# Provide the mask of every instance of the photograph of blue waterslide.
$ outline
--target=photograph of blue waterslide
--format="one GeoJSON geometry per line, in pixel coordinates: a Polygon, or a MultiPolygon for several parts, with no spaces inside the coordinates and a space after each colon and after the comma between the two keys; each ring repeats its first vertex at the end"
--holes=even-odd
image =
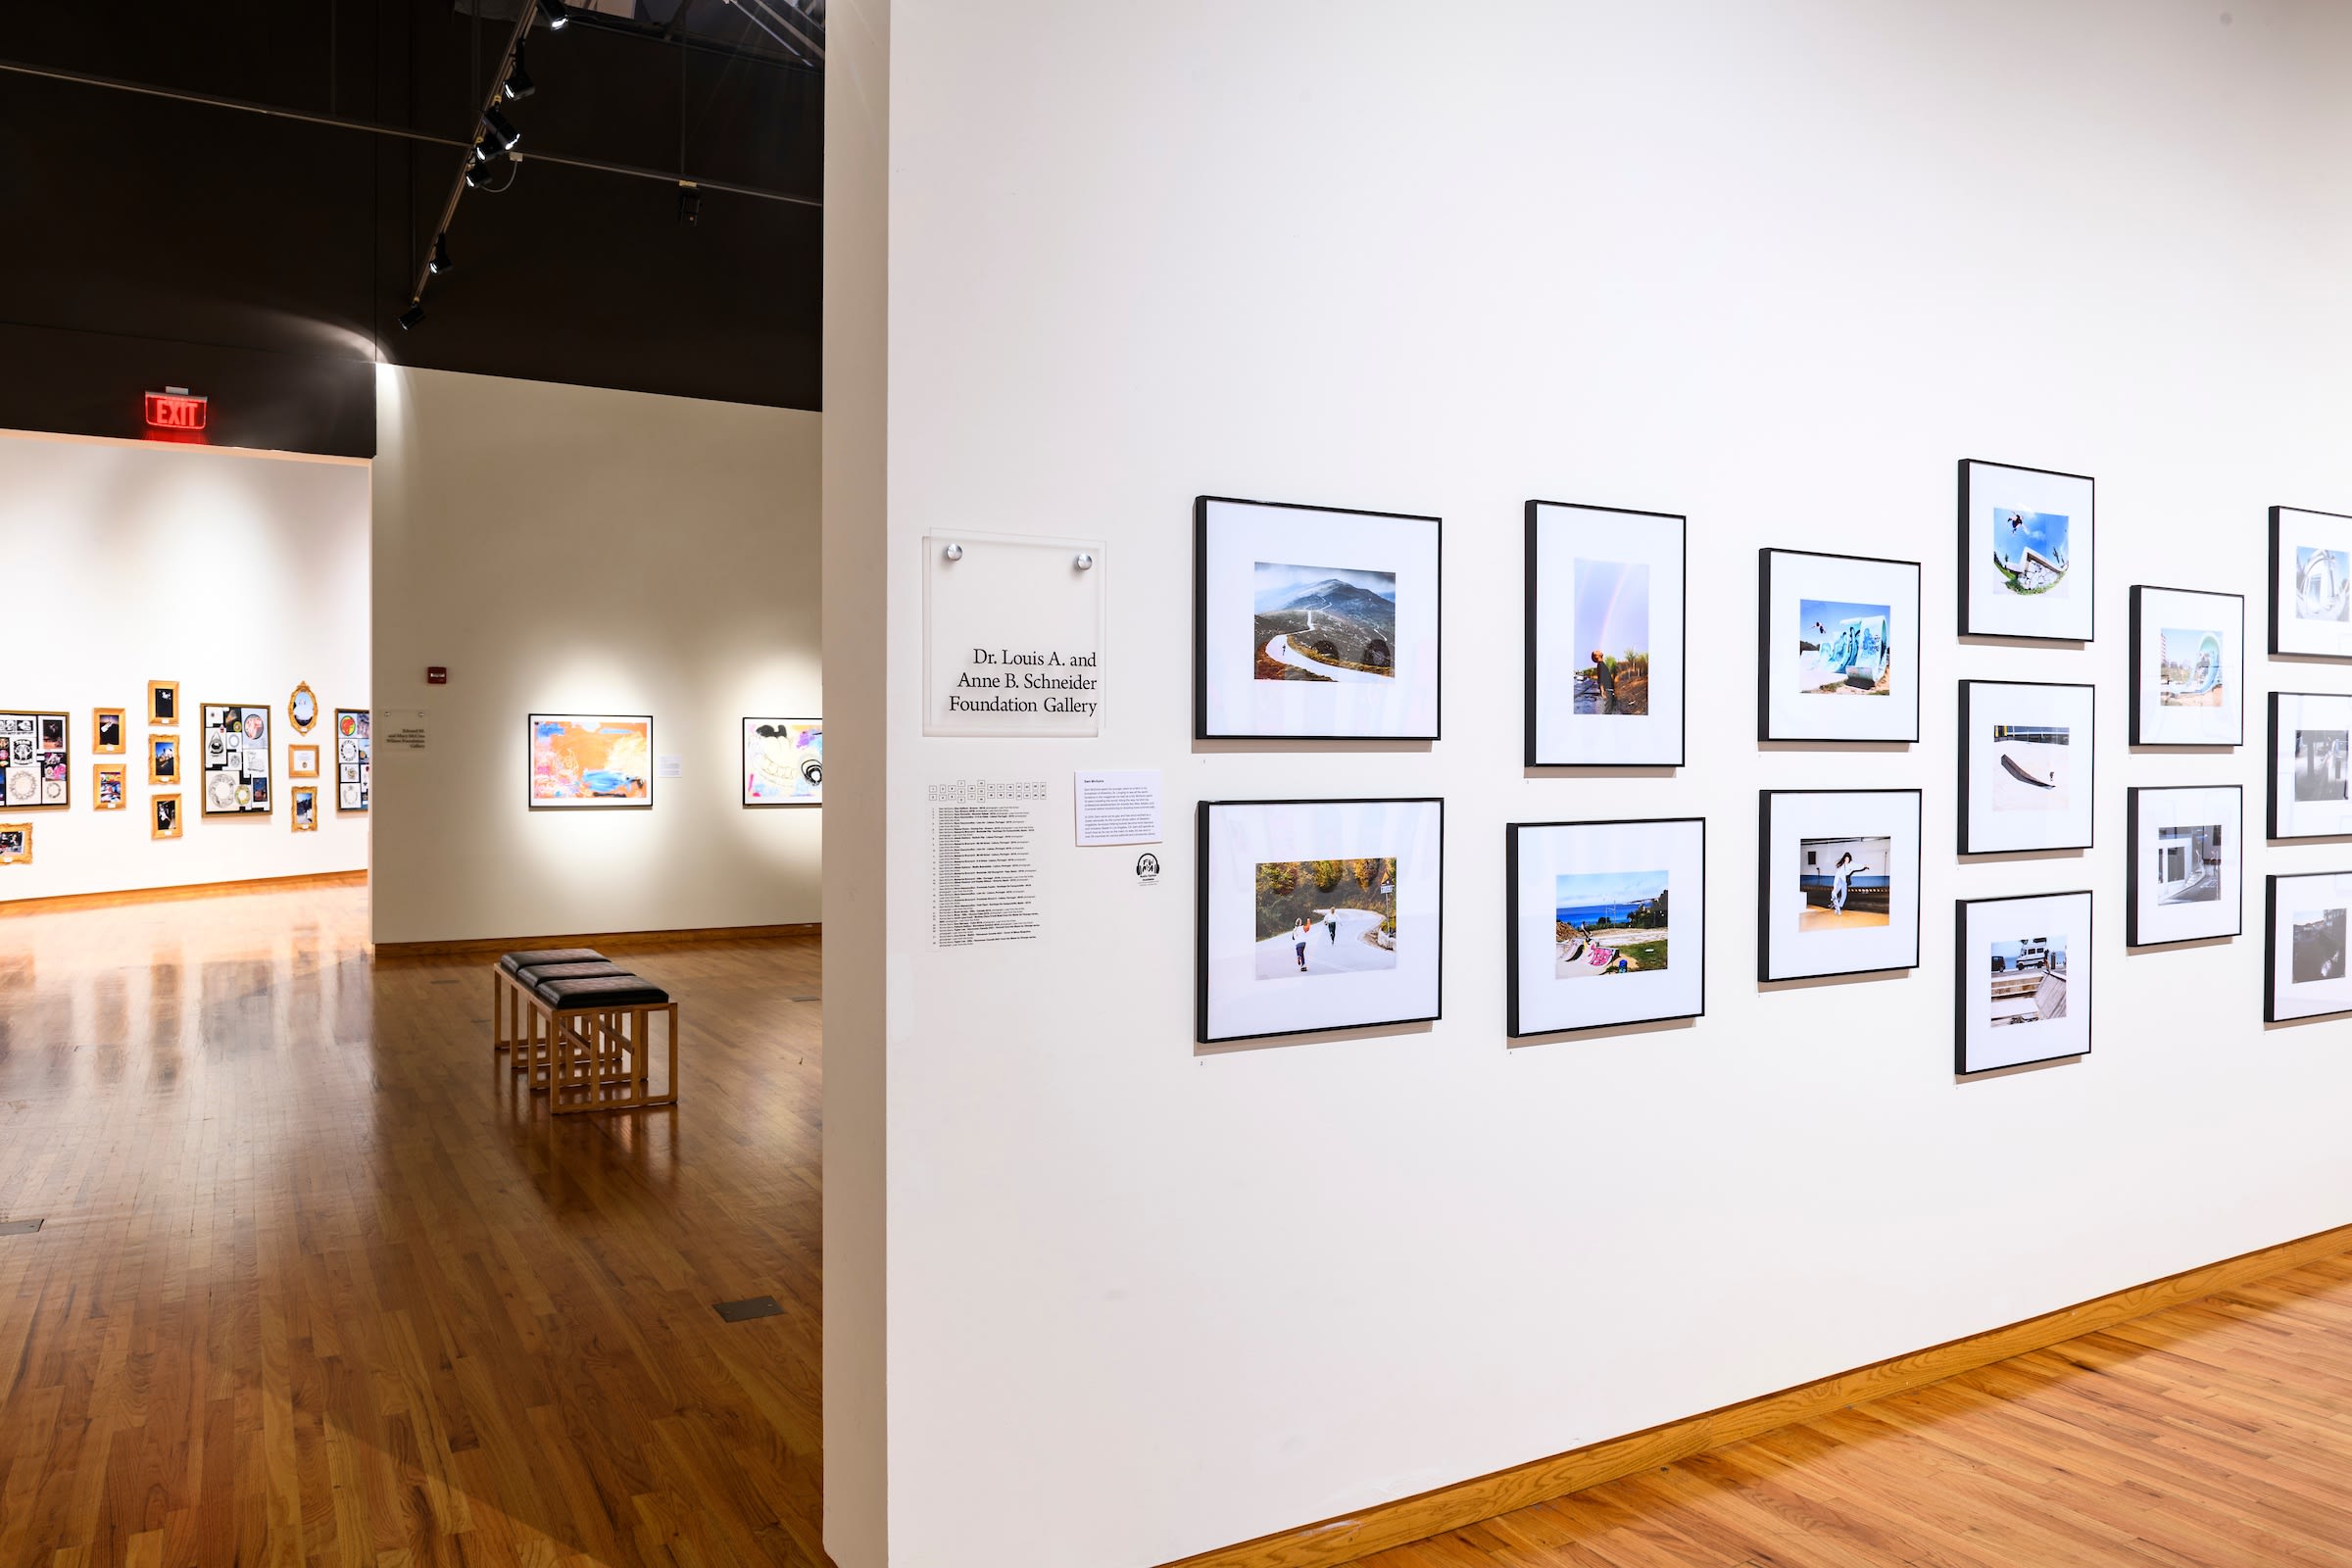
{"type": "Polygon", "coordinates": [[[2244,599],[2240,595],[2134,584],[2130,598],[2130,640],[2132,686],[2130,744],[2233,746],[2244,743],[2244,599]]]}
{"type": "Polygon", "coordinates": [[[1878,742],[1917,740],[1920,706],[1920,566],[1914,562],[1768,548],[1759,553],[1758,740],[1772,741],[1878,742]]]}

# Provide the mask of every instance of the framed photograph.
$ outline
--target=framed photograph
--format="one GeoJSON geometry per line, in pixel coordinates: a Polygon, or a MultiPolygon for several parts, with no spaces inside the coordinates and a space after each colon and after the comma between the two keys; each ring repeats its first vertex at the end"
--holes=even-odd
{"type": "Polygon", "coordinates": [[[148,740],[148,782],[152,785],[177,784],[179,778],[179,739],[175,736],[151,736],[148,740]]]}
{"type": "Polygon", "coordinates": [[[10,808],[67,808],[71,803],[70,717],[63,712],[0,711],[0,797],[10,808]]]}
{"type": "Polygon", "coordinates": [[[1196,738],[1439,738],[1440,596],[1440,518],[1204,497],[1196,501],[1196,738]]]}
{"type": "Polygon", "coordinates": [[[1204,1044],[1436,1019],[1441,1012],[1444,803],[1434,799],[1201,802],[1198,811],[1198,1039],[1204,1044]]]}
{"type": "Polygon", "coordinates": [[[151,681],[148,685],[148,724],[152,727],[174,728],[178,723],[178,688],[176,682],[151,681]]]}
{"type": "Polygon", "coordinates": [[[307,734],[317,723],[319,712],[317,697],[306,681],[296,687],[290,696],[288,706],[288,719],[298,733],[307,734]]]}
{"type": "Polygon", "coordinates": [[[317,744],[290,744],[287,749],[288,776],[292,778],[315,778],[318,776],[319,749],[317,744]]]}
{"type": "Polygon", "coordinates": [[[126,804],[126,763],[95,763],[93,767],[93,806],[95,809],[105,811],[125,809],[126,804]]]}
{"type": "Polygon", "coordinates": [[[33,837],[34,825],[30,823],[0,823],[0,865],[30,864],[33,858],[33,837]]]}
{"type": "Polygon", "coordinates": [[[1758,889],[1758,979],[1763,982],[1916,968],[1919,958],[1922,791],[1908,790],[1762,791],[1758,889]]]}
{"type": "Polygon", "coordinates": [[[2129,858],[2127,864],[2126,945],[2134,947],[2236,936],[2242,930],[2242,787],[2229,786],[2133,787],[2127,792],[2129,858]]]}
{"type": "Polygon", "coordinates": [[[1959,681],[1959,853],[1966,855],[2092,848],[2095,790],[2095,688],[2089,685],[1966,680],[1959,681]]]}
{"type": "Polygon", "coordinates": [[[123,755],[126,751],[126,734],[125,711],[121,709],[102,708],[93,710],[92,731],[93,741],[92,750],[94,755],[123,755]]]}
{"type": "Polygon", "coordinates": [[[290,790],[291,813],[290,827],[293,832],[315,832],[318,825],[317,786],[292,786],[290,790]]]}
{"type": "Polygon", "coordinates": [[[2268,746],[2270,754],[2270,785],[2266,835],[2273,840],[2352,835],[2352,696],[2315,693],[2273,692],[2269,699],[2268,746]]]}
{"type": "Polygon", "coordinates": [[[337,772],[337,810],[364,812],[369,810],[371,787],[371,730],[369,710],[335,709],[334,739],[337,772]]]}
{"type": "Polygon", "coordinates": [[[1509,825],[1506,829],[1507,1033],[1515,1037],[1701,1016],[1705,998],[1705,822],[1694,818],[1509,825]]]}
{"type": "Polygon", "coordinates": [[[1682,765],[1685,760],[1686,566],[1687,523],[1682,515],[1535,501],[1526,504],[1525,758],[1527,765],[1682,765]]]}
{"type": "Polygon", "coordinates": [[[2133,585],[2131,590],[2129,629],[2133,690],[2129,744],[2238,746],[2244,742],[2244,600],[2242,595],[2133,585]]]}
{"type": "Polygon", "coordinates": [[[151,840],[175,839],[181,837],[182,821],[179,810],[181,797],[176,793],[155,795],[151,797],[151,840]]]}
{"type": "Polygon", "coordinates": [[[1963,459],[1959,465],[1960,631],[1964,635],[2086,642],[2094,639],[2094,481],[2088,476],[1963,459]]]}
{"type": "Polygon", "coordinates": [[[265,815],[273,810],[274,799],[271,784],[270,710],[267,706],[251,704],[205,704],[201,709],[202,785],[199,796],[201,814],[208,816],[265,815]]]}
{"type": "Polygon", "coordinates": [[[1920,566],[1915,563],[1765,548],[1759,552],[1758,740],[1766,741],[1918,741],[1920,708],[1920,566]]]}
{"type": "Polygon", "coordinates": [[[822,722],[820,718],[747,717],[742,720],[741,749],[742,806],[817,805],[822,802],[822,722]]]}
{"type": "Polygon", "coordinates": [[[2086,1054],[2091,1051],[2092,893],[2082,892],[1956,901],[1956,1073],[1965,1075],[2086,1054]]]}
{"type": "Polygon", "coordinates": [[[2270,543],[2269,650],[2270,654],[2352,659],[2352,516],[2275,506],[2269,510],[2270,543]]]}
{"type": "Polygon", "coordinates": [[[2347,938],[2352,935],[2352,872],[2267,876],[2264,1022],[2274,1023],[2352,1012],[2352,975],[2347,975],[2347,938]]]}
{"type": "Polygon", "coordinates": [[[560,808],[651,808],[654,777],[651,715],[534,713],[528,716],[528,806],[534,809],[560,808]]]}

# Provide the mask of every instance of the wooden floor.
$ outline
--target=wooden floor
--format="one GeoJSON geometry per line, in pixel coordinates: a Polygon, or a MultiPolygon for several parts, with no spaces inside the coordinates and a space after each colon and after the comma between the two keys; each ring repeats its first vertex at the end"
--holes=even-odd
{"type": "Polygon", "coordinates": [[[38,1234],[0,1237],[0,1566],[308,1564],[819,1564],[819,967],[813,939],[641,952],[628,961],[682,995],[681,1106],[555,1124],[488,1050],[489,965],[479,957],[372,966],[363,890],[334,889],[0,918],[0,1219],[43,1218],[38,1234]],[[727,1325],[712,1303],[767,1295],[784,1315],[727,1325]]]}

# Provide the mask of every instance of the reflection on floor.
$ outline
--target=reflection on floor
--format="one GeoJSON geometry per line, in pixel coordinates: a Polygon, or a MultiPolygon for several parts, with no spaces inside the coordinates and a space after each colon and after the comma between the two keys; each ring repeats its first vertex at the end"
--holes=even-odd
{"type": "Polygon", "coordinates": [[[173,1568],[252,1563],[819,1564],[819,952],[813,939],[629,952],[628,962],[684,999],[681,1107],[557,1124],[490,1054],[486,959],[371,965],[364,890],[339,889],[0,917],[0,1220],[43,1218],[37,1235],[0,1235],[0,1566],[142,1563],[173,1568]],[[729,1325],[712,1303],[766,1295],[783,1314],[729,1325]]]}

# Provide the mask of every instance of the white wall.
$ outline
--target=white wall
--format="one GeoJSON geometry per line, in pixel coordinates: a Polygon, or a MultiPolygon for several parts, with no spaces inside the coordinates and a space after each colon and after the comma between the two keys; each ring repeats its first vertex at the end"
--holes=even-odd
{"type": "MultiPolygon", "coordinates": [[[[898,0],[888,24],[889,956],[858,977],[860,1006],[888,1002],[888,1562],[911,1568],[1128,1568],[1247,1538],[1681,1416],[2352,1219],[2338,1108],[2352,1093],[2351,1029],[2260,1026],[2260,872],[2342,863],[2340,845],[2256,851],[2241,940],[2126,956],[2121,948],[2125,786],[2238,780],[2256,821],[2262,755],[2126,752],[2124,605],[2134,580],[2263,591],[2263,509],[2274,501],[2351,512],[2352,104],[2340,89],[2352,10],[2320,1],[2024,0],[1921,7],[1831,0],[1419,5],[898,0]],[[1446,1018],[1431,1028],[1203,1056],[1191,1041],[1195,799],[1435,791],[1448,798],[1446,1018]],[[1415,748],[1195,746],[1189,732],[1189,502],[1202,492],[1445,515],[1445,739],[1415,748]],[[1519,762],[1520,514],[1530,496],[1689,513],[1693,540],[1690,763],[1673,776],[1526,776],[1519,762]],[[1716,874],[1708,1016],[1694,1026],[1508,1048],[1504,1039],[1502,825],[1509,820],[1705,813],[1716,874]],[[921,739],[919,533],[948,523],[1106,540],[1112,592],[1102,737],[1082,743],[921,739]],[[1772,543],[1925,561],[1927,738],[1892,752],[1757,747],[1752,737],[1755,549],[1772,543]],[[1751,978],[1756,788],[1828,783],[1927,788],[1925,966],[1887,979],[1763,991],[1751,978]],[[1167,770],[1170,879],[1138,891],[1125,853],[1046,848],[1048,942],[938,953],[924,943],[926,785],[954,776],[1050,777],[1058,826],[1074,767],[1167,770]],[[1954,631],[1953,465],[1964,455],[2075,469],[2100,479],[2099,641],[2080,653],[1957,642],[1954,631]],[[2099,890],[2097,1050],[2084,1063],[1960,1085],[1950,1075],[1952,898],[2091,885],[2099,890]],[[2091,854],[1955,863],[1953,681],[1973,674],[2099,683],[2099,847],[2091,854]]],[[[2256,661],[2252,687],[2344,689],[2352,668],[2256,661]]],[[[829,1424],[874,1415],[872,1380],[826,1389],[829,1424]]]]}
{"type": "Polygon", "coordinates": [[[0,902],[355,870],[368,865],[368,817],[334,810],[332,708],[368,706],[368,477],[365,464],[199,448],[0,432],[0,558],[9,586],[0,618],[0,710],[64,710],[71,715],[72,804],[65,808],[0,808],[0,819],[33,823],[33,863],[0,868],[0,902]],[[268,815],[202,816],[200,760],[188,750],[178,785],[147,784],[147,684],[155,679],[180,682],[182,748],[197,740],[203,702],[268,705],[278,800],[268,815]],[[125,709],[127,752],[100,759],[91,751],[93,708],[125,709]],[[118,812],[94,809],[94,762],[125,763],[127,806],[118,812]],[[178,792],[185,824],[179,840],[150,839],[150,797],[178,792]],[[285,710],[293,689],[306,680],[318,698],[320,720],[306,737],[293,731],[285,710]],[[318,831],[294,834],[290,788],[315,781],[320,792],[318,831]],[[295,781],[284,774],[289,742],[320,746],[320,778],[295,781]]]}
{"type": "Polygon", "coordinates": [[[818,919],[820,808],[743,808],[736,776],[741,717],[821,713],[818,640],[818,423],[816,414],[388,367],[379,368],[374,502],[374,662],[379,710],[425,710],[428,748],[414,753],[376,745],[374,932],[379,943],[789,923],[818,919]],[[656,780],[652,809],[533,811],[527,808],[526,715],[534,710],[653,714],[655,752],[682,758],[683,777],[656,780]],[[448,668],[447,686],[426,685],[428,665],[448,668]]]}

